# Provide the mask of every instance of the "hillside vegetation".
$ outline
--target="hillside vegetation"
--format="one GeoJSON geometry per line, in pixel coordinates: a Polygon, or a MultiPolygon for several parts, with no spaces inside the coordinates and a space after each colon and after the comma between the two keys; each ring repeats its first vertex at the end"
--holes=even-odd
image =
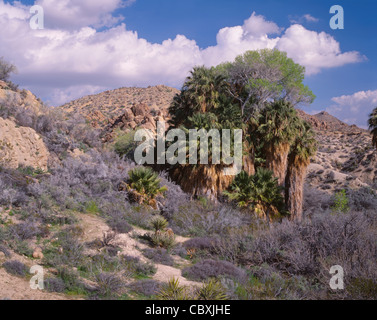
{"type": "MultiPolygon", "coordinates": [[[[341,124],[325,114],[309,116],[294,107],[302,102],[310,103],[315,96],[303,83],[304,70],[279,51],[247,52],[234,62],[209,69],[200,66],[194,69],[180,91],[163,86],[146,88],[124,88],[80,99],[58,108],[48,108],[35,98],[35,105],[25,98],[31,95],[4,80],[0,92],[0,120],[19,130],[32,130],[40,137],[48,157],[46,167],[36,162],[16,165],[0,162],[0,298],[21,299],[263,299],[377,299],[377,238],[376,151],[373,145],[375,137],[365,130],[341,124]],[[225,163],[152,167],[136,165],[132,160],[134,130],[152,123],[150,117],[169,121],[170,128],[242,128],[244,135],[244,170],[236,177],[222,176],[225,163]],[[45,269],[45,290],[33,293],[29,290],[30,268],[38,264],[45,269]],[[345,290],[332,290],[329,285],[332,276],[329,272],[333,265],[343,266],[345,273],[345,290]]],[[[375,117],[371,114],[371,129],[375,128],[375,117]]],[[[9,149],[5,144],[0,149],[1,154],[9,149]]]]}

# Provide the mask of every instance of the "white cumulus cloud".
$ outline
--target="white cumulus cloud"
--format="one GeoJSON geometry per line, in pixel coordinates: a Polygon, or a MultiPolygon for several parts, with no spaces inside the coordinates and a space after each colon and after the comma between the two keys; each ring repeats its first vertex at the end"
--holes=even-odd
{"type": "Polygon", "coordinates": [[[305,66],[308,75],[319,73],[322,69],[338,67],[351,63],[362,62],[365,58],[358,52],[354,51],[342,53],[340,49],[340,44],[330,35],[324,32],[316,33],[318,32],[308,30],[301,25],[295,24],[288,28],[285,33],[279,41],[277,45],[278,49],[287,52],[289,57],[298,63],[305,66]]]}
{"type": "Polygon", "coordinates": [[[317,73],[324,69],[362,61],[363,57],[357,52],[341,52],[339,43],[331,36],[323,32],[319,33],[308,30],[301,25],[295,24],[284,30],[275,23],[254,12],[242,25],[223,28],[217,34],[217,45],[201,49],[195,41],[179,34],[173,39],[168,39],[160,43],[152,43],[138,36],[138,32],[127,29],[124,23],[118,24],[123,17],[114,17],[113,12],[118,8],[135,1],[107,0],[37,0],[36,3],[44,8],[45,16],[45,30],[32,30],[29,25],[30,8],[17,2],[6,4],[0,0],[0,55],[18,66],[19,73],[14,79],[23,86],[56,105],[86,94],[90,94],[103,90],[126,86],[144,86],[162,84],[180,87],[193,66],[200,65],[213,66],[233,59],[246,51],[267,48],[277,48],[287,52],[288,56],[306,67],[308,75],[317,73]],[[97,29],[102,26],[108,26],[104,29],[97,29]]]}
{"type": "Polygon", "coordinates": [[[343,121],[349,124],[355,124],[363,128],[367,128],[367,122],[369,115],[376,106],[377,108],[377,90],[370,90],[366,91],[360,91],[355,93],[351,95],[344,95],[337,97],[332,98],[332,102],[336,103],[325,110],[336,116],[343,121]]]}

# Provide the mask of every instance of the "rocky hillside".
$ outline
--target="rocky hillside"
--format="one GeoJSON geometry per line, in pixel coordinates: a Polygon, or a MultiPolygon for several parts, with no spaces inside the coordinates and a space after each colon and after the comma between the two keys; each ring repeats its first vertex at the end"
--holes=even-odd
{"type": "Polygon", "coordinates": [[[0,165],[15,169],[22,165],[47,170],[47,166],[49,155],[49,153],[43,141],[42,137],[33,130],[34,129],[23,127],[19,127],[12,121],[8,119],[6,120],[0,118],[0,165]]]}
{"type": "Polygon", "coordinates": [[[5,82],[0,81],[0,111],[2,112],[0,115],[0,165],[10,168],[16,169],[20,166],[27,166],[47,170],[47,166],[49,154],[41,136],[32,128],[20,126],[12,116],[12,109],[16,108],[20,110],[27,110],[38,115],[43,113],[42,103],[30,91],[24,90],[19,90],[15,91],[10,89],[5,82]],[[1,115],[2,115],[8,119],[1,118],[1,115]]]}
{"type": "Polygon", "coordinates": [[[120,123],[123,116],[129,126],[135,127],[143,122],[145,123],[149,121],[145,116],[151,116],[166,115],[166,112],[173,98],[180,90],[162,85],[144,88],[122,88],[110,91],[106,91],[100,94],[87,96],[71,102],[59,107],[70,115],[75,114],[79,114],[83,116],[96,128],[102,128],[107,125],[114,126],[114,123],[120,123]]]}
{"type": "MultiPolygon", "coordinates": [[[[377,152],[371,147],[371,137],[368,131],[343,122],[324,111],[314,115],[310,115],[301,110],[297,110],[301,118],[309,122],[316,132],[319,143],[319,150],[308,170],[307,182],[314,187],[330,192],[347,187],[357,188],[364,186],[372,186],[377,180],[377,152]]],[[[158,86],[145,88],[124,88],[104,92],[97,95],[87,96],[69,103],[60,107],[70,114],[78,113],[82,115],[95,127],[103,130],[104,142],[111,141],[115,129],[127,130],[142,127],[153,130],[157,120],[168,120],[167,110],[175,94],[179,93],[179,90],[165,86],[158,86]]]]}
{"type": "Polygon", "coordinates": [[[3,102],[6,101],[10,101],[19,108],[24,108],[29,109],[38,114],[42,113],[42,104],[41,100],[34,95],[34,94],[27,90],[19,90],[15,91],[10,89],[5,81],[0,81],[0,109],[3,102]]]}
{"type": "Polygon", "coordinates": [[[308,169],[307,182],[311,185],[323,190],[330,192],[348,187],[353,189],[362,187],[373,186],[377,181],[377,152],[372,146],[372,140],[369,132],[354,125],[349,125],[343,122],[324,111],[315,115],[309,115],[301,110],[298,110],[300,116],[311,124],[316,132],[319,145],[318,152],[308,169]]]}

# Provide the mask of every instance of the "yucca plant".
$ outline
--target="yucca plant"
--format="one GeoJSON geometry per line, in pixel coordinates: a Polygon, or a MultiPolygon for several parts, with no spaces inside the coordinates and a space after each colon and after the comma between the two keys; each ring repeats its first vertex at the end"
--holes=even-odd
{"type": "Polygon", "coordinates": [[[195,298],[198,300],[228,300],[225,289],[219,281],[219,280],[215,279],[211,279],[206,281],[202,287],[197,289],[195,298]]]}
{"type": "Polygon", "coordinates": [[[168,222],[164,217],[160,216],[155,216],[151,219],[150,224],[155,231],[156,232],[160,231],[164,231],[168,226],[168,222]]]}
{"type": "Polygon", "coordinates": [[[190,298],[187,288],[179,284],[179,279],[177,278],[172,278],[161,290],[157,296],[158,299],[163,300],[189,300],[190,298]]]}

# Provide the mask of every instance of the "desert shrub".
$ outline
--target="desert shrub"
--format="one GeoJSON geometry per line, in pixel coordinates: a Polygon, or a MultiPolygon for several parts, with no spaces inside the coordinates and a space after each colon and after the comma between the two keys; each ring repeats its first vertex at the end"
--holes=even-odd
{"type": "Polygon", "coordinates": [[[64,281],[60,278],[48,278],[44,280],[44,287],[48,292],[52,292],[63,293],[66,289],[66,287],[64,281]]]}
{"type": "Polygon", "coordinates": [[[85,212],[88,213],[94,214],[99,213],[99,209],[95,201],[91,200],[92,201],[88,201],[85,206],[85,212]]]}
{"type": "Polygon", "coordinates": [[[100,253],[93,256],[89,259],[81,267],[80,265],[80,270],[84,272],[90,276],[97,275],[104,272],[109,273],[119,272],[123,270],[128,272],[129,267],[129,263],[124,263],[118,256],[109,254],[110,253],[106,250],[100,253]]]}
{"type": "Polygon", "coordinates": [[[0,205],[10,206],[14,206],[18,207],[26,203],[27,199],[27,198],[24,192],[15,186],[17,188],[16,189],[12,187],[7,187],[5,183],[4,182],[0,180],[0,187],[2,191],[0,195],[0,205]]]}
{"type": "Polygon", "coordinates": [[[350,210],[358,211],[362,211],[369,210],[374,211],[377,206],[377,196],[376,192],[372,189],[364,187],[359,189],[353,190],[348,190],[347,195],[348,197],[350,210]]]}
{"type": "Polygon", "coordinates": [[[196,238],[193,238],[184,242],[183,245],[184,248],[188,249],[203,250],[207,251],[212,252],[219,243],[219,238],[215,237],[200,237],[196,238]]]}
{"type": "Polygon", "coordinates": [[[216,278],[220,277],[231,278],[237,279],[239,281],[243,281],[246,277],[246,272],[238,267],[229,262],[225,261],[217,260],[206,259],[197,263],[193,266],[185,268],[182,272],[187,278],[196,281],[201,281],[206,280],[210,278],[216,278]]]}
{"type": "Polygon", "coordinates": [[[8,261],[4,262],[2,266],[3,266],[6,271],[10,274],[23,277],[27,275],[28,270],[27,266],[21,262],[16,260],[10,260],[12,261],[8,261]]]}
{"type": "Polygon", "coordinates": [[[154,248],[149,248],[142,251],[145,257],[151,260],[155,263],[171,266],[175,265],[174,264],[174,259],[171,257],[166,249],[162,248],[152,249],[154,248]]]}
{"type": "Polygon", "coordinates": [[[153,264],[149,263],[144,263],[137,257],[135,257],[124,255],[120,258],[123,260],[121,260],[123,265],[127,266],[132,273],[134,277],[147,277],[152,276],[157,272],[156,268],[153,264]]]}
{"type": "Polygon", "coordinates": [[[11,226],[10,225],[9,231],[14,239],[16,239],[22,241],[26,240],[31,239],[36,236],[45,236],[47,235],[46,230],[44,230],[34,222],[32,221],[26,221],[28,222],[21,223],[11,226]]]}
{"type": "Polygon", "coordinates": [[[118,216],[114,216],[110,218],[107,223],[114,231],[125,234],[131,232],[133,229],[125,219],[126,218],[123,218],[118,216]]]}
{"type": "Polygon", "coordinates": [[[96,291],[98,292],[100,296],[108,297],[109,296],[116,295],[125,286],[123,281],[120,277],[115,274],[111,273],[101,273],[97,275],[96,276],[96,285],[97,283],[96,291]]]}
{"type": "Polygon", "coordinates": [[[58,267],[58,279],[62,280],[65,286],[65,288],[68,293],[83,294],[87,294],[88,292],[88,286],[86,286],[80,278],[78,272],[69,268],[65,266],[61,267],[58,267]]]}
{"type": "Polygon", "coordinates": [[[27,241],[13,240],[14,241],[10,241],[9,244],[10,248],[20,255],[24,255],[30,257],[32,257],[33,251],[30,247],[27,241]]]}
{"type": "Polygon", "coordinates": [[[303,277],[284,277],[278,273],[273,273],[268,276],[260,278],[253,276],[251,276],[248,280],[241,283],[230,280],[221,281],[226,290],[227,294],[234,300],[240,299],[241,300],[292,300],[313,299],[318,298],[316,286],[312,285],[303,277]]]}
{"type": "Polygon", "coordinates": [[[162,285],[160,282],[154,280],[148,279],[147,280],[143,280],[137,281],[133,283],[129,286],[131,290],[135,291],[135,292],[144,296],[149,297],[155,296],[160,292],[162,285]]]}
{"type": "Polygon", "coordinates": [[[376,300],[377,298],[377,282],[375,279],[365,278],[353,278],[349,283],[347,287],[347,290],[349,294],[353,299],[368,300],[376,300]]]}
{"type": "Polygon", "coordinates": [[[165,217],[169,221],[172,219],[173,215],[179,212],[181,206],[182,206],[189,201],[189,196],[185,193],[182,190],[178,185],[171,181],[167,173],[165,172],[159,172],[159,176],[162,185],[166,186],[167,190],[164,193],[164,197],[158,197],[157,199],[161,205],[159,207],[161,215],[165,217]]]}
{"type": "Polygon", "coordinates": [[[169,249],[173,248],[176,243],[175,240],[175,234],[167,231],[160,232],[162,231],[158,231],[148,236],[153,246],[163,248],[170,250],[169,249]]]}
{"type": "MultiPolygon", "coordinates": [[[[45,263],[56,267],[64,265],[73,267],[77,267],[85,262],[84,248],[84,244],[80,243],[77,239],[77,235],[75,235],[74,230],[67,229],[58,233],[56,237],[57,239],[52,245],[48,245],[44,250],[45,255],[44,256],[45,263]]],[[[77,232],[80,232],[79,228],[77,232]]]]}
{"type": "Polygon", "coordinates": [[[347,295],[347,284],[358,278],[367,279],[376,279],[375,261],[377,256],[377,245],[375,240],[376,236],[375,221],[364,214],[351,212],[347,214],[326,215],[322,214],[313,216],[311,221],[305,221],[301,223],[287,221],[277,225],[268,232],[257,237],[244,257],[247,264],[256,265],[268,264],[280,272],[292,277],[302,276],[321,285],[324,290],[328,288],[328,283],[331,277],[329,273],[331,266],[336,265],[342,266],[347,276],[344,280],[346,289],[343,295],[347,295]]]}
{"type": "Polygon", "coordinates": [[[204,203],[197,201],[191,201],[182,206],[179,211],[175,213],[169,222],[172,229],[178,234],[186,236],[195,236],[200,237],[219,234],[225,234],[230,229],[240,227],[246,224],[251,224],[252,218],[250,215],[246,215],[231,207],[222,204],[204,203]]]}
{"type": "Polygon", "coordinates": [[[11,254],[10,252],[5,246],[0,244],[0,252],[4,253],[5,257],[9,258],[10,256],[11,258],[11,254]]]}
{"type": "Polygon", "coordinates": [[[50,195],[52,200],[56,203],[63,209],[69,208],[75,210],[85,211],[86,207],[90,211],[100,212],[110,203],[117,205],[126,199],[126,192],[121,192],[117,190],[120,183],[126,176],[130,166],[127,162],[123,162],[115,154],[106,152],[100,153],[94,150],[90,150],[81,158],[68,158],[63,161],[51,169],[51,175],[45,179],[42,179],[39,193],[50,195]],[[93,199],[96,199],[94,205],[93,199]]]}
{"type": "Polygon", "coordinates": [[[303,209],[305,216],[309,216],[323,212],[327,211],[333,204],[333,202],[330,195],[325,192],[312,187],[305,183],[304,188],[304,196],[303,209]]]}

